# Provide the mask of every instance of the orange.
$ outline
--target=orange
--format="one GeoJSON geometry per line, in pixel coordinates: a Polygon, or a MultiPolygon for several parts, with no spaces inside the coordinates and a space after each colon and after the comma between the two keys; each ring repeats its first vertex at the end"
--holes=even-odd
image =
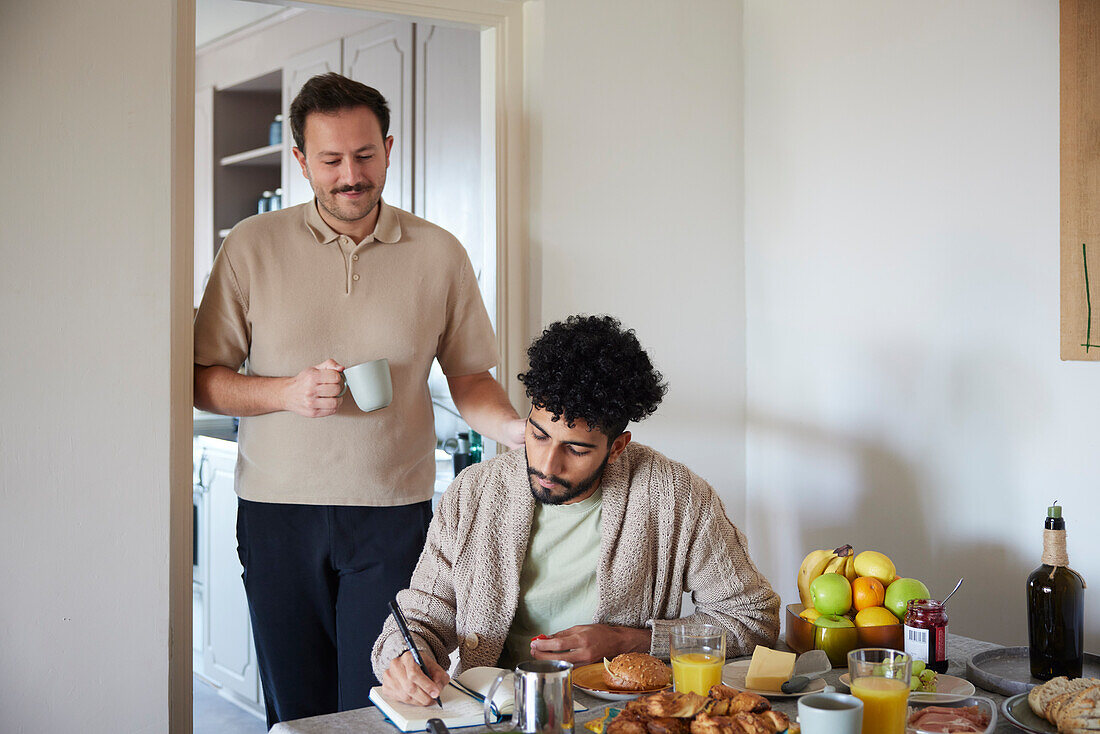
{"type": "Polygon", "coordinates": [[[857,627],[865,627],[895,625],[899,623],[898,619],[894,615],[889,609],[881,606],[872,606],[859,611],[855,617],[854,622],[857,627]]]}
{"type": "Polygon", "coordinates": [[[883,605],[885,597],[885,587],[877,578],[866,576],[857,578],[852,584],[853,606],[857,612],[867,608],[883,605]]]}

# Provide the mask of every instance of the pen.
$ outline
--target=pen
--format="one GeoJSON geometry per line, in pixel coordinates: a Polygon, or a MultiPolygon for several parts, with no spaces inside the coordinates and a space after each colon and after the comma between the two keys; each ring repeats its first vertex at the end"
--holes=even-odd
{"type": "MultiPolygon", "coordinates": [[[[389,602],[389,607],[392,615],[416,663],[427,677],[431,678],[423,659],[411,635],[404,617],[395,599],[389,602]]],[[[436,704],[442,708],[442,703],[437,696],[434,700],[436,704]]]]}

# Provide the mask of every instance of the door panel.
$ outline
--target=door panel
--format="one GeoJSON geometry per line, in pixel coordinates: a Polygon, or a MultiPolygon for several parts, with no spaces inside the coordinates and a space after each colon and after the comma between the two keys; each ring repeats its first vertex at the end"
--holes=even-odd
{"type": "Polygon", "coordinates": [[[291,151],[294,142],[291,132],[289,107],[294,98],[308,79],[318,74],[341,71],[341,40],[335,40],[289,59],[283,69],[283,115],[284,123],[283,168],[283,207],[309,202],[313,197],[313,192],[308,181],[303,175],[299,164],[291,151]]]}
{"type": "Polygon", "coordinates": [[[392,21],[345,38],[343,45],[343,74],[378,90],[387,99],[390,110],[390,122],[389,133],[394,139],[383,197],[387,203],[410,211],[414,207],[412,175],[413,135],[413,23],[392,21]]]}

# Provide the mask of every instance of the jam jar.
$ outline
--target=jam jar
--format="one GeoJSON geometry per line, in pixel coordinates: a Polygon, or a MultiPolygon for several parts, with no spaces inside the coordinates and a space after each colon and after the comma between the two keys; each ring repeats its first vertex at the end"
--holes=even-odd
{"type": "Polygon", "coordinates": [[[928,668],[940,673],[946,673],[948,665],[946,646],[948,619],[944,605],[938,601],[930,599],[913,599],[908,602],[907,610],[904,620],[904,651],[914,660],[923,660],[928,668]]]}

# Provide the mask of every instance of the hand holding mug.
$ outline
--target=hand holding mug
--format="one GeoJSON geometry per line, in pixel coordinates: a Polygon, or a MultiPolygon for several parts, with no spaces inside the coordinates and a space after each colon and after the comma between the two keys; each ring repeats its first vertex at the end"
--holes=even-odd
{"type": "Polygon", "coordinates": [[[319,364],[305,369],[290,379],[283,389],[283,402],[287,410],[306,417],[324,417],[334,414],[340,407],[345,389],[343,373],[344,367],[331,358],[319,364]]]}

